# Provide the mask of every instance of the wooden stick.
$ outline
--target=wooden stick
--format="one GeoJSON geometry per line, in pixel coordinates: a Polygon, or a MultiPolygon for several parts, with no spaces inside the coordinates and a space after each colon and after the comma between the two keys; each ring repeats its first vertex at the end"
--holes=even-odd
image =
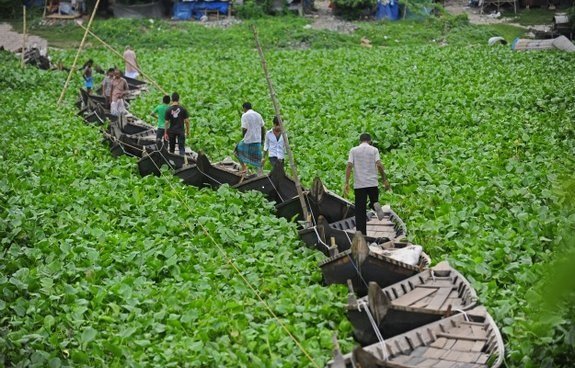
{"type": "Polygon", "coordinates": [[[60,96],[58,101],[58,105],[60,104],[64,96],[69,84],[72,75],[75,70],[78,59],[83,47],[88,34],[88,32],[94,18],[100,2],[100,0],[97,0],[89,20],[87,28],[86,28],[82,39],[78,49],[72,66],[69,73],[63,89],[60,96]]]}
{"type": "Polygon", "coordinates": [[[275,112],[275,116],[277,116],[283,139],[285,143],[287,153],[290,161],[290,165],[293,179],[295,183],[303,214],[303,217],[306,222],[306,227],[309,225],[308,220],[308,211],[300,181],[298,175],[296,166],[286,132],[284,128],[283,121],[281,117],[280,110],[273,85],[267,69],[267,64],[262,50],[259,41],[255,25],[252,25],[252,29],[256,45],[258,51],[270,94],[275,112]]]}
{"type": "Polygon", "coordinates": [[[405,0],[405,5],[402,19],[405,20],[406,16],[406,15],[408,4],[407,0],[405,0]]]}
{"type": "Polygon", "coordinates": [[[43,16],[41,17],[45,18],[46,16],[47,9],[48,5],[48,1],[50,0],[45,0],[44,3],[43,16]]]}
{"type": "MultiPolygon", "coordinates": [[[[85,30],[87,30],[90,35],[100,42],[103,45],[115,54],[122,58],[123,60],[123,55],[96,35],[93,32],[86,29],[85,27],[78,23],[75,23],[79,26],[85,30]]],[[[164,94],[168,94],[161,86],[145,73],[138,67],[134,66],[135,69],[139,71],[139,73],[143,75],[142,76],[148,80],[164,94]]]]}
{"type": "Polygon", "coordinates": [[[26,46],[27,38],[26,33],[27,35],[26,26],[26,7],[27,6],[23,5],[23,42],[21,56],[21,67],[24,68],[25,64],[24,60],[25,58],[26,46]]]}

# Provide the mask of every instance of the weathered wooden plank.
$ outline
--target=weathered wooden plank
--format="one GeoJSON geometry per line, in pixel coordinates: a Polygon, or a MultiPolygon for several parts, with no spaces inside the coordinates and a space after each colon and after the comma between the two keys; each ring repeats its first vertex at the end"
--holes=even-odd
{"type": "Polygon", "coordinates": [[[424,353],[423,356],[429,358],[436,358],[436,359],[440,358],[445,354],[445,350],[438,348],[432,347],[428,347],[424,353]]]}
{"type": "Polygon", "coordinates": [[[450,350],[453,346],[456,343],[457,339],[449,338],[446,343],[444,347],[445,350],[450,350]]]}
{"type": "Polygon", "coordinates": [[[406,306],[410,306],[410,305],[431,294],[436,290],[430,289],[416,288],[416,289],[400,297],[393,301],[394,305],[406,306]]]}
{"type": "Polygon", "coordinates": [[[478,352],[482,351],[484,346],[485,346],[485,342],[483,341],[475,341],[474,344],[470,350],[473,351],[478,352]]]}
{"type": "Polygon", "coordinates": [[[461,353],[462,355],[462,352],[450,350],[449,350],[445,352],[445,353],[441,358],[441,359],[451,361],[457,362],[461,361],[460,356],[461,353]]]}
{"type": "Polygon", "coordinates": [[[463,335],[459,335],[451,333],[447,333],[439,332],[440,333],[436,333],[437,337],[444,337],[449,339],[466,340],[468,340],[487,341],[487,338],[483,337],[475,336],[463,335]]]}
{"type": "Polygon", "coordinates": [[[435,295],[434,299],[427,305],[428,310],[429,309],[439,309],[443,304],[448,297],[451,292],[451,287],[448,287],[444,288],[440,288],[435,295]]]}
{"type": "Polygon", "coordinates": [[[472,350],[473,347],[476,342],[475,341],[463,340],[458,340],[456,344],[452,347],[452,349],[460,351],[468,352],[472,350]]]}
{"type": "Polygon", "coordinates": [[[434,287],[438,288],[445,287],[451,287],[455,289],[457,289],[457,285],[453,284],[454,283],[450,280],[437,280],[433,281],[429,281],[425,282],[426,283],[422,285],[418,285],[418,287],[434,287]]]}
{"type": "Polygon", "coordinates": [[[440,361],[436,363],[433,367],[434,368],[454,368],[452,367],[456,364],[454,362],[444,361],[440,360],[440,361]]]}
{"type": "Polygon", "coordinates": [[[434,347],[439,349],[443,349],[447,342],[448,341],[447,338],[438,336],[438,338],[429,346],[434,347]]]}

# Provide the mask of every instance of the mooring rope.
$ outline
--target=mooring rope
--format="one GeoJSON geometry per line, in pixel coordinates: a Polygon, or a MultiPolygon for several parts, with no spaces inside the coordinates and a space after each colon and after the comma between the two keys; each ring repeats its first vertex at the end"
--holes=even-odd
{"type": "Polygon", "coordinates": [[[357,303],[358,309],[361,313],[362,307],[367,316],[379,342],[381,350],[381,357],[385,362],[388,358],[387,353],[385,349],[385,341],[382,335],[372,314],[366,301],[364,300],[358,300],[357,303]]]}

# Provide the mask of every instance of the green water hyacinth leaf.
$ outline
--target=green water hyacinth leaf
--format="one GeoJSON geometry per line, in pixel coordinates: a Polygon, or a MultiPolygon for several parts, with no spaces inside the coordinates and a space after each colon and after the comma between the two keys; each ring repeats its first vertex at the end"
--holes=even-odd
{"type": "MultiPolygon", "coordinates": [[[[343,351],[353,349],[352,329],[345,315],[346,287],[323,287],[317,263],[325,257],[300,244],[296,223],[274,217],[272,205],[259,193],[240,193],[225,185],[216,191],[185,186],[165,168],[162,177],[139,177],[133,157],[112,158],[96,127],[84,125],[72,103],[82,82],[75,73],[63,105],[55,105],[67,74],[20,67],[13,55],[1,54],[0,63],[3,132],[0,139],[0,351],[4,365],[119,367],[308,367],[312,365],[229,263],[231,259],[321,367],[331,357],[331,335],[336,331],[343,351]]],[[[303,185],[307,187],[319,175],[328,188],[340,194],[348,152],[363,131],[371,132],[377,142],[393,191],[380,195],[406,222],[410,240],[423,246],[434,262],[446,259],[469,279],[505,334],[507,367],[541,367],[557,361],[572,367],[573,304],[556,302],[556,318],[537,320],[538,310],[526,296],[548,273],[544,265],[564,252],[575,217],[567,203],[573,192],[560,186],[575,170],[575,65],[568,53],[513,53],[507,48],[489,48],[483,44],[493,30],[467,25],[446,30],[443,20],[373,24],[365,21],[353,35],[303,29],[309,19],[276,17],[259,21],[258,26],[303,185]],[[291,35],[306,36],[309,49],[290,47],[291,35]],[[367,50],[358,45],[364,35],[375,45],[367,50]],[[439,48],[431,39],[445,36],[448,46],[439,48]],[[404,42],[389,48],[384,36],[404,42]],[[413,45],[413,36],[426,41],[413,45]]],[[[93,30],[117,48],[135,44],[143,68],[167,91],[178,91],[191,116],[190,147],[204,150],[214,162],[231,155],[241,136],[238,109],[248,99],[261,112],[269,128],[274,113],[247,23],[224,29],[209,29],[194,23],[159,23],[152,29],[147,20],[97,20],[93,30]]],[[[131,112],[145,119],[162,95],[153,87],[131,104],[131,112]]],[[[117,57],[94,43],[81,54],[105,66],[122,65],[117,57]]],[[[53,58],[71,66],[76,50],[50,50],[53,58]]]]}

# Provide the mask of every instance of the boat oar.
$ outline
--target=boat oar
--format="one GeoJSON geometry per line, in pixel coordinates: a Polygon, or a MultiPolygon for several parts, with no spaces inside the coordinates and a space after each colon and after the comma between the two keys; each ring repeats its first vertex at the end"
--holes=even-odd
{"type": "Polygon", "coordinates": [[[74,72],[80,53],[82,50],[88,34],[90,28],[100,2],[100,0],[97,0],[88,23],[87,28],[82,27],[85,31],[72,65],[63,89],[57,103],[59,105],[63,98],[67,89],[73,72],[74,72]]]}
{"type": "MultiPolygon", "coordinates": [[[[83,29],[102,44],[104,46],[107,48],[115,54],[123,59],[123,55],[116,50],[111,46],[104,41],[99,37],[79,23],[77,21],[76,24],[83,29]]],[[[164,94],[167,95],[168,93],[154,80],[141,70],[138,66],[134,66],[135,69],[145,78],[149,81],[164,94]]]]}
{"type": "Polygon", "coordinates": [[[281,134],[284,141],[287,154],[289,158],[292,174],[302,209],[303,218],[306,223],[306,227],[310,227],[308,211],[304,195],[298,175],[297,170],[287,135],[283,123],[280,112],[279,104],[277,100],[275,91],[267,69],[267,64],[261,47],[259,41],[256,29],[254,25],[252,25],[252,29],[257,49],[265,76],[276,116],[281,130],[281,134]]]}
{"type": "Polygon", "coordinates": [[[337,333],[333,333],[332,340],[334,348],[332,353],[333,355],[333,364],[332,362],[331,368],[346,368],[345,360],[342,355],[337,337],[337,333]]]}

